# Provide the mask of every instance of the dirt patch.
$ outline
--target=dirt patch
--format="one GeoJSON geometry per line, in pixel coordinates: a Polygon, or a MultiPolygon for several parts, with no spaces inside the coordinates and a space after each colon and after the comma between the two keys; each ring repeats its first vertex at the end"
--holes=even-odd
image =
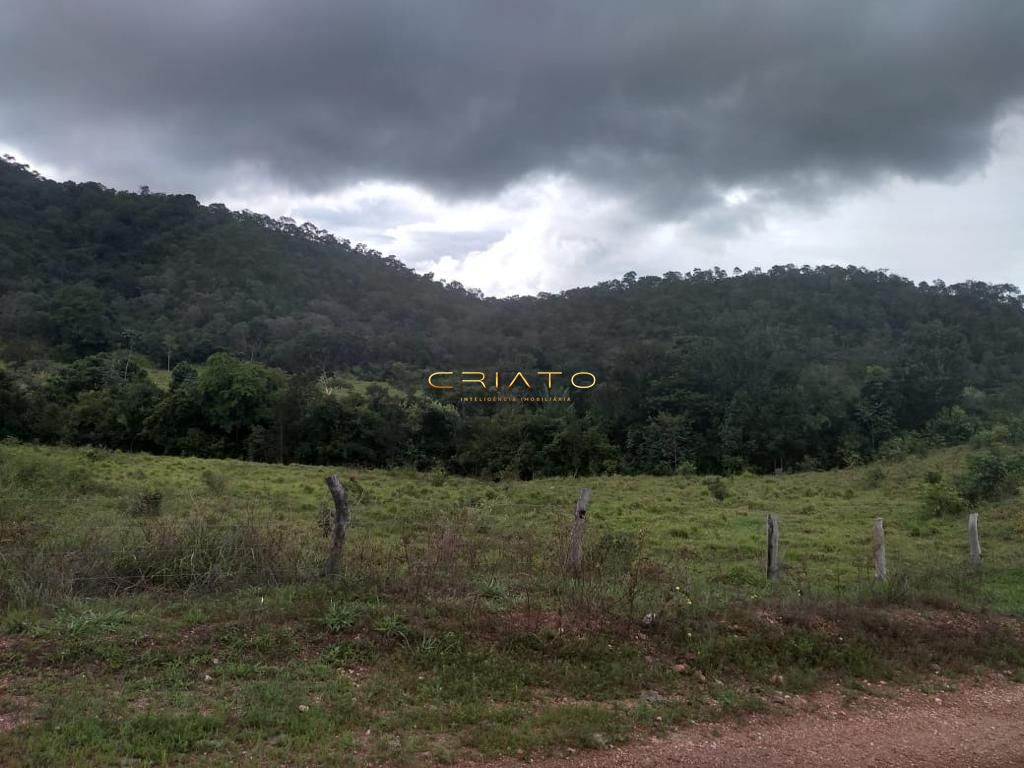
{"type": "Polygon", "coordinates": [[[962,635],[974,635],[996,628],[1009,632],[1017,639],[1024,639],[1024,623],[1015,618],[1004,616],[979,614],[950,610],[930,609],[926,611],[909,608],[892,607],[880,612],[880,615],[888,616],[898,623],[908,627],[920,630],[932,630],[946,632],[955,632],[962,635]]]}
{"type": "Polygon", "coordinates": [[[10,731],[28,722],[31,718],[32,700],[27,696],[10,693],[9,679],[0,677],[0,732],[10,731]]]}
{"type": "MultiPolygon", "coordinates": [[[[1024,765],[1024,685],[995,680],[953,692],[927,692],[903,690],[891,698],[870,697],[851,704],[835,693],[815,695],[783,715],[778,712],[753,716],[741,722],[698,725],[634,745],[531,762],[541,768],[655,768],[678,766],[690,768],[793,768],[797,767],[832,768],[1019,768],[1024,765]]],[[[518,761],[493,762],[492,768],[507,768],[524,764],[518,761]]]]}
{"type": "Polygon", "coordinates": [[[552,610],[519,608],[505,611],[485,611],[476,616],[471,626],[473,636],[488,642],[497,642],[512,636],[528,634],[543,633],[571,638],[582,638],[597,632],[611,636],[622,635],[625,622],[611,623],[604,617],[589,617],[580,612],[564,613],[552,610]]]}

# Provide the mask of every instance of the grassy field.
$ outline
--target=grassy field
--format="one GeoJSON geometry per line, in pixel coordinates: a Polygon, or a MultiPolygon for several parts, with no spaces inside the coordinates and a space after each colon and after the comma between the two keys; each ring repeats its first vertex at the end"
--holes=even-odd
{"type": "Polygon", "coordinates": [[[965,517],[926,515],[921,504],[927,490],[962,473],[971,449],[964,447],[851,470],[762,477],[606,477],[491,483],[433,473],[267,465],[3,444],[0,448],[0,765],[300,765],[425,764],[600,747],[682,723],[751,711],[827,685],[841,684],[851,696],[873,695],[894,684],[947,685],[965,675],[1024,674],[1024,507],[1019,496],[980,506],[984,565],[979,573],[968,567],[965,517]],[[353,499],[342,577],[329,581],[317,576],[326,548],[324,519],[329,507],[323,478],[336,470],[353,499]],[[575,498],[583,485],[592,488],[582,579],[569,578],[562,565],[575,498]],[[765,513],[780,517],[784,571],[776,584],[764,579],[765,513]],[[885,517],[890,577],[883,585],[872,580],[871,529],[875,516],[885,517]]]}

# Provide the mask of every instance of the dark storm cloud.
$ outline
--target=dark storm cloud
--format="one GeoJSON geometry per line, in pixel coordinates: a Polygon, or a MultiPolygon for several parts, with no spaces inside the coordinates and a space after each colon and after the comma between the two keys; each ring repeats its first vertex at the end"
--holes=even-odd
{"type": "Polygon", "coordinates": [[[596,0],[420,2],[281,2],[200,0],[169,2],[23,2],[6,3],[0,23],[0,139],[41,161],[122,186],[141,184],[210,194],[245,178],[310,193],[368,177],[410,181],[449,197],[486,197],[531,173],[565,173],[666,213],[685,214],[707,203],[715,193],[739,185],[759,188],[764,196],[809,202],[888,173],[918,178],[945,178],[975,166],[989,156],[992,125],[1024,92],[1024,4],[1018,1],[780,2],[600,2],[596,0]]]}

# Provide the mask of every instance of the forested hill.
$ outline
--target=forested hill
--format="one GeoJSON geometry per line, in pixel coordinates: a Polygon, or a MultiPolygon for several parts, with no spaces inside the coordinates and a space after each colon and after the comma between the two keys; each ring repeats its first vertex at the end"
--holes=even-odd
{"type": "MultiPolygon", "coordinates": [[[[915,284],[897,276],[855,268],[789,266],[733,275],[717,269],[638,278],[633,272],[613,281],[552,295],[495,299],[415,273],[395,259],[338,239],[314,226],[199,203],[192,196],[118,192],[94,183],[56,183],[8,160],[0,163],[0,358],[8,362],[8,376],[31,369],[31,361],[70,361],[129,348],[169,367],[179,362],[201,362],[217,351],[294,373],[350,370],[359,366],[359,376],[387,380],[421,399],[423,370],[590,370],[601,382],[567,409],[500,409],[500,413],[458,411],[441,441],[404,449],[290,453],[281,436],[277,458],[375,463],[436,462],[461,471],[596,471],[603,468],[665,472],[687,464],[714,471],[798,463],[828,466],[871,457],[893,438],[926,432],[940,422],[960,435],[1018,408],[1024,400],[1024,307],[1015,286],[983,284],[915,284]],[[600,448],[569,460],[527,451],[525,445],[544,446],[564,433],[576,445],[581,429],[600,448]]],[[[229,439],[185,445],[139,427],[130,444],[177,452],[253,453],[236,424],[229,439]]],[[[93,429],[87,437],[62,435],[62,439],[104,442],[93,429]]],[[[397,440],[416,443],[413,426],[397,440]]],[[[373,440],[353,437],[363,448],[373,440]]]]}
{"type": "Polygon", "coordinates": [[[90,354],[121,344],[126,332],[137,335],[136,347],[154,357],[200,360],[217,350],[229,350],[294,369],[310,365],[342,366],[362,362],[409,358],[425,363],[436,351],[453,308],[473,303],[470,295],[415,274],[396,260],[334,238],[322,229],[248,212],[233,212],[220,205],[201,206],[193,196],[118,192],[95,183],[59,183],[39,178],[22,165],[0,161],[0,292],[3,296],[3,335],[41,341],[68,355],[90,354]]]}

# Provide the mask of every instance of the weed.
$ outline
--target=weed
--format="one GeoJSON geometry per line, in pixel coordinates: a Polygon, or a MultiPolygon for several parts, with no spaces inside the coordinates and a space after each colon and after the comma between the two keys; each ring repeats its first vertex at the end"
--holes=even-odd
{"type": "Polygon", "coordinates": [[[393,614],[389,614],[380,618],[373,626],[373,630],[378,633],[387,638],[400,640],[403,642],[408,642],[411,632],[409,627],[402,617],[393,614]]]}
{"type": "Polygon", "coordinates": [[[324,624],[329,632],[334,633],[338,633],[350,629],[356,625],[359,617],[359,612],[354,605],[346,603],[339,603],[332,599],[324,616],[324,624]]]}

